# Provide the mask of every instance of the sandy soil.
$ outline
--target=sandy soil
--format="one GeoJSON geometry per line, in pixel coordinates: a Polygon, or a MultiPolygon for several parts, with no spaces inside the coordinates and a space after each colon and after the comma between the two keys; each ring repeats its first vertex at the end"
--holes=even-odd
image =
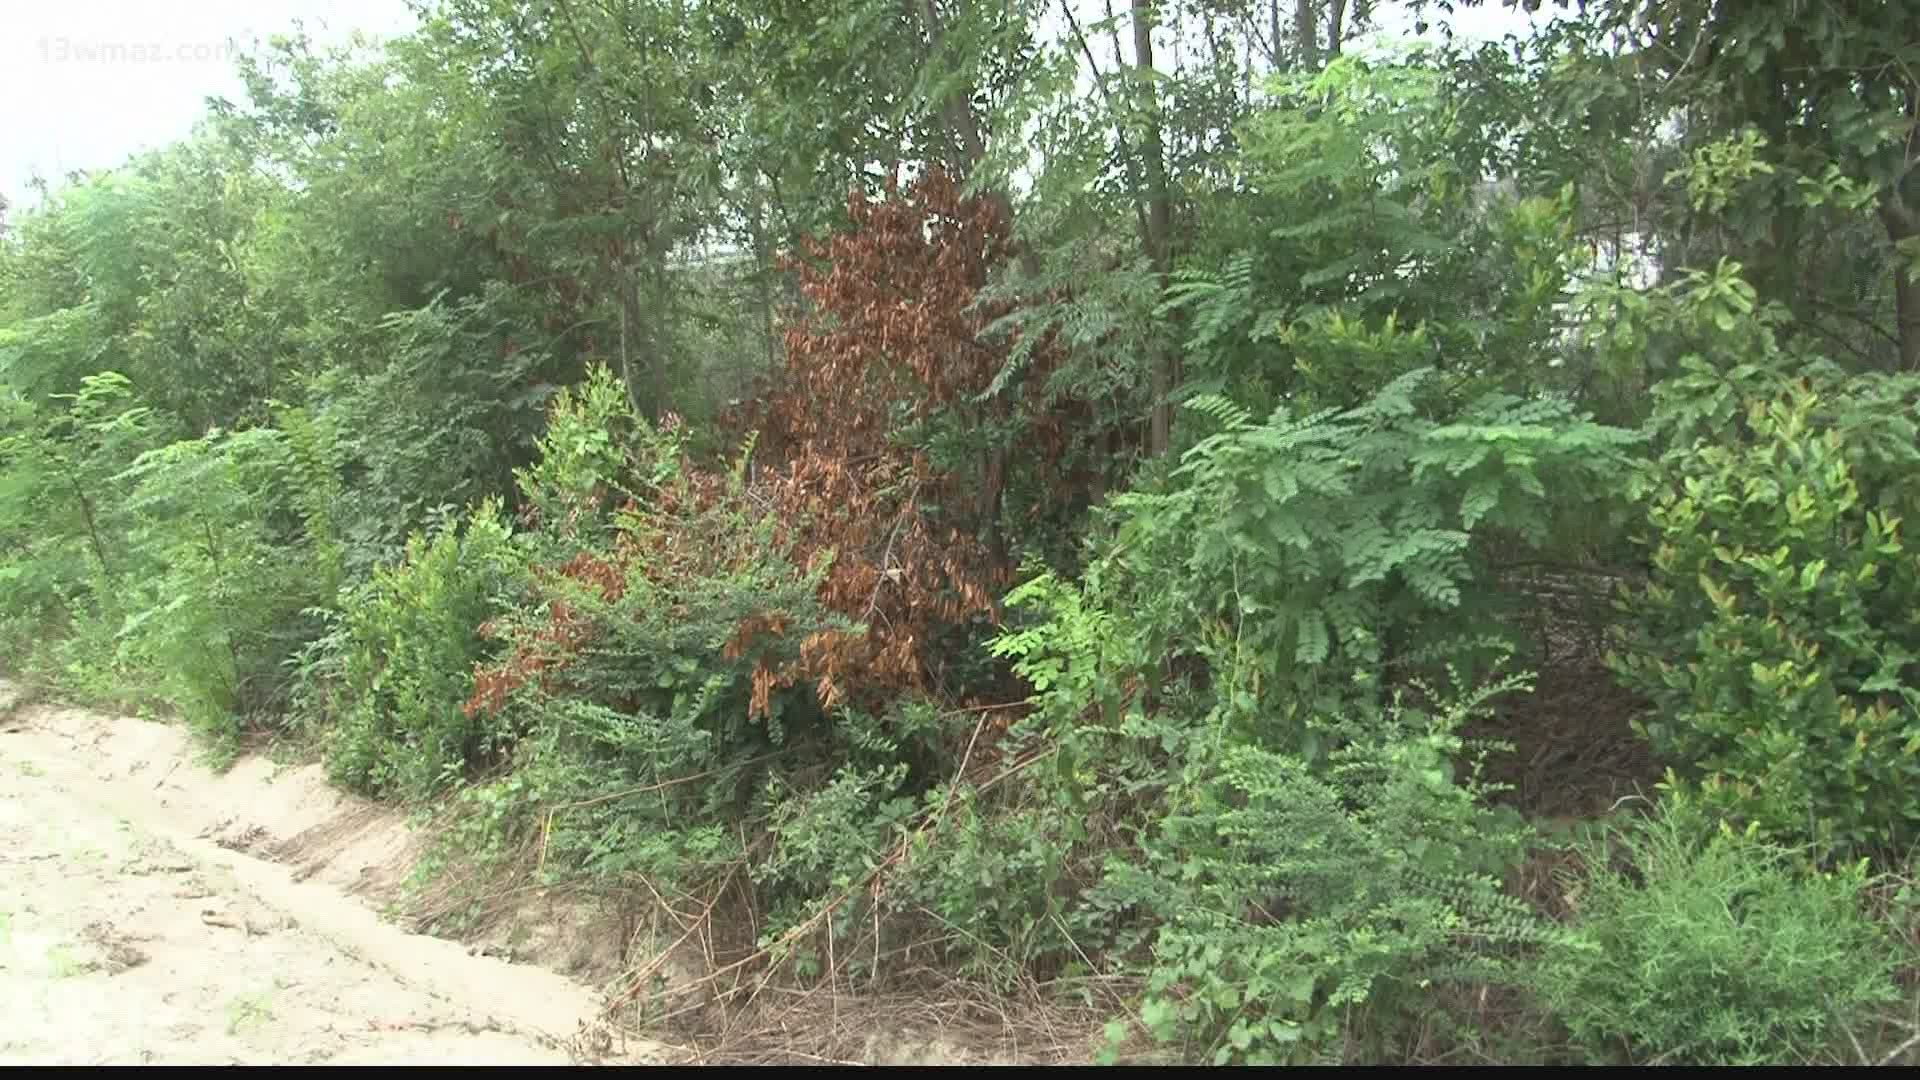
{"type": "Polygon", "coordinates": [[[368,900],[410,862],[409,833],[392,814],[334,792],[314,768],[282,771],[255,759],[217,776],[195,764],[183,731],[166,725],[40,706],[13,708],[12,689],[0,683],[0,1018],[0,1064],[564,1064],[590,1054],[597,1060],[658,1061],[648,1047],[612,1048],[592,1035],[598,1000],[592,990],[561,975],[404,931],[380,918],[368,900]]]}

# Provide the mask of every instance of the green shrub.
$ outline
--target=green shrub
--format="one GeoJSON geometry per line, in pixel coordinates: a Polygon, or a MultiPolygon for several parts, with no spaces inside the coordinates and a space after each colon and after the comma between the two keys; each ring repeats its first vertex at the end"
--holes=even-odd
{"type": "Polygon", "coordinates": [[[430,536],[414,534],[401,565],[376,570],[371,580],[344,597],[337,721],[326,737],[329,772],[337,782],[363,792],[417,797],[427,795],[509,747],[509,735],[488,715],[469,715],[464,708],[472,692],[474,664],[488,655],[488,644],[478,632],[483,623],[508,608],[525,579],[524,560],[496,503],[489,500],[468,517],[463,528],[444,527],[430,536]]]}
{"type": "Polygon", "coordinates": [[[1055,972],[1085,973],[1088,957],[1103,951],[1113,935],[1109,913],[1089,905],[1074,879],[1086,829],[1067,809],[1048,800],[1047,787],[989,794],[964,783],[949,796],[945,785],[927,794],[927,809],[939,817],[909,839],[900,871],[889,879],[886,900],[894,911],[917,912],[934,920],[941,943],[940,956],[958,973],[1010,990],[1024,977],[1055,972]]]}
{"type": "Polygon", "coordinates": [[[285,705],[287,662],[319,633],[314,606],[331,602],[339,576],[339,547],[332,540],[332,509],[339,482],[326,466],[327,440],[291,414],[292,432],[263,427],[156,444],[171,425],[135,399],[130,382],[114,372],[83,377],[78,393],[52,396],[64,409],[8,397],[7,434],[0,442],[0,532],[12,556],[0,577],[0,615],[18,650],[11,658],[29,673],[89,702],[123,704],[157,701],[173,704],[218,755],[231,751],[245,728],[285,705]]]}
{"type": "Polygon", "coordinates": [[[322,629],[312,611],[330,600],[337,571],[324,564],[295,503],[295,453],[282,432],[269,427],[232,433],[217,431],[144,453],[118,478],[134,486],[125,504],[130,564],[114,582],[125,619],[118,632],[123,654],[151,675],[162,694],[217,751],[229,750],[247,727],[278,711],[285,703],[288,661],[322,629]]]}
{"type": "Polygon", "coordinates": [[[1674,429],[1667,451],[1643,471],[1653,564],[1650,582],[1628,602],[1630,619],[1614,669],[1654,705],[1644,729],[1664,756],[1696,766],[1714,805],[1770,832],[1854,848],[1902,847],[1920,836],[1920,557],[1902,533],[1920,510],[1920,431],[1913,419],[1920,378],[1844,375],[1829,365],[1745,364],[1720,372],[1698,358],[1659,391],[1655,425],[1674,429]]]}
{"type": "Polygon", "coordinates": [[[1361,407],[1295,418],[1282,408],[1262,423],[1221,398],[1198,405],[1225,429],[1190,449],[1164,489],[1135,492],[1114,499],[1115,534],[1077,584],[1038,574],[1006,598],[1018,621],[989,646],[1035,688],[1036,713],[1025,727],[1054,741],[1074,812],[1084,814],[1094,785],[1153,781],[1156,754],[1173,759],[1197,717],[1226,724],[1232,739],[1319,760],[1329,748],[1312,718],[1383,705],[1390,686],[1410,673],[1452,674],[1467,679],[1517,644],[1491,582],[1488,540],[1514,538],[1530,551],[1552,550],[1563,511],[1608,489],[1607,471],[1633,436],[1580,418],[1567,402],[1486,394],[1467,405],[1450,404],[1444,379],[1425,369],[1400,378],[1361,407]]]}
{"type": "MultiPolygon", "coordinates": [[[[805,798],[831,775],[843,751],[808,687],[785,685],[777,674],[797,658],[801,641],[830,624],[816,597],[818,574],[792,564],[775,541],[777,523],[745,494],[741,472],[713,477],[688,468],[676,436],[655,431],[634,412],[619,381],[597,368],[582,386],[556,396],[540,459],[517,474],[535,526],[515,539],[515,548],[531,565],[523,593],[496,615],[475,609],[438,630],[447,681],[429,696],[457,740],[407,768],[421,781],[516,739],[512,774],[477,785],[463,795],[476,810],[453,846],[471,856],[510,855],[538,829],[549,875],[614,887],[641,875],[660,888],[689,886],[720,861],[737,861],[743,842],[729,827],[748,815],[770,772],[813,772],[792,794],[805,798]],[[478,648],[470,630],[485,621],[491,653],[478,667],[455,647],[478,648]]],[[[824,867],[781,847],[786,863],[762,875],[770,888],[790,870],[811,878],[824,867]]],[[[416,759],[433,745],[410,733],[394,753],[416,759]]]]}
{"type": "Polygon", "coordinates": [[[1360,407],[1297,417],[1283,407],[1263,422],[1217,397],[1196,405],[1223,429],[1190,449],[1164,486],[1115,498],[1116,535],[1076,585],[1043,573],[1008,596],[1021,621],[992,644],[1035,689],[1034,714],[1013,732],[1049,764],[1032,777],[1063,855],[1030,868],[1052,889],[1019,915],[1044,914],[1056,894],[1074,911],[1060,920],[1094,947],[1150,943],[1149,989],[1139,1017],[1156,1041],[1207,1061],[1302,1061],[1379,1052],[1422,981],[1497,977],[1502,952],[1544,932],[1497,884],[1524,833],[1514,815],[1488,808],[1473,777],[1456,777],[1462,723],[1511,682],[1472,692],[1516,644],[1489,589],[1492,538],[1550,551],[1576,502],[1590,506],[1633,436],[1580,417],[1566,401],[1481,393],[1461,404],[1457,382],[1423,369],[1400,377],[1360,407]],[[1137,846],[1087,886],[1081,865],[1128,840],[1137,846]],[[1410,697],[1426,672],[1448,680],[1444,693],[1410,697]]]}
{"type": "Polygon", "coordinates": [[[611,540],[615,515],[625,498],[652,500],[661,487],[675,480],[683,463],[684,448],[677,434],[658,431],[634,410],[625,386],[606,366],[595,366],[580,385],[559,390],[550,406],[546,430],[539,440],[537,460],[513,473],[528,515],[539,529],[531,538],[543,548],[543,554],[558,561],[581,551],[597,551],[611,540]]]}
{"type": "MultiPolygon", "coordinates": [[[[770,777],[761,797],[770,840],[766,854],[756,859],[749,873],[772,904],[761,941],[773,940],[831,903],[835,920],[825,930],[843,937],[868,897],[857,887],[866,884],[896,842],[898,829],[918,808],[916,800],[900,793],[910,767],[903,761],[867,769],[842,764],[826,782],[809,791],[780,776],[770,777]]],[[[849,966],[849,974],[871,974],[872,964],[862,959],[849,966]]],[[[802,948],[804,966],[817,962],[802,948]]]]}
{"type": "Polygon", "coordinates": [[[777,669],[796,655],[800,638],[825,623],[814,598],[814,579],[773,554],[766,530],[716,511],[702,522],[668,521],[646,514],[622,515],[614,540],[567,563],[591,580],[619,582],[612,594],[565,572],[536,572],[527,599],[492,621],[501,656],[477,671],[476,713],[500,730],[520,731],[525,744],[513,761],[529,777],[520,787],[490,789],[515,794],[495,815],[502,835],[521,835],[559,808],[546,843],[549,870],[609,886],[642,874],[664,887],[710,864],[673,850],[701,830],[735,821],[747,812],[759,779],[777,767],[795,771],[817,764],[832,752],[809,686],[768,690],[763,713],[755,711],[756,671],[777,669]],[[664,574],[636,555],[646,533],[669,528],[675,547],[700,553],[698,562],[664,574]],[[786,625],[787,635],[767,631],[767,618],[786,625]]]}
{"type": "Polygon", "coordinates": [[[1575,913],[1568,935],[1551,940],[1532,979],[1542,1001],[1563,1022],[1577,1044],[1595,1063],[1800,1064],[1830,1058],[1845,1041],[1843,1027],[1867,1009],[1898,997],[1891,977],[1897,951],[1891,939],[1862,913],[1859,894],[1866,880],[1864,864],[1826,873],[1797,874],[1789,852],[1760,838],[1756,830],[1715,829],[1695,805],[1670,800],[1662,812],[1609,831],[1618,855],[1604,834],[1584,847],[1585,874],[1568,889],[1575,913]]]}
{"type": "Polygon", "coordinates": [[[1196,403],[1225,429],[1188,451],[1167,492],[1134,492],[1113,500],[1123,517],[1105,579],[1132,592],[1125,605],[1148,632],[1136,661],[1155,667],[1168,655],[1201,658],[1217,674],[1231,671],[1241,682],[1215,689],[1226,707],[1260,699],[1242,722],[1267,728],[1260,738],[1286,740],[1289,712],[1338,711],[1359,691],[1377,698],[1395,665],[1437,673],[1450,664],[1470,673],[1511,639],[1500,596],[1485,586],[1491,579],[1486,540],[1509,537],[1525,550],[1547,550],[1568,510],[1589,507],[1609,490],[1609,473],[1634,435],[1587,421],[1564,399],[1525,400],[1497,392],[1454,403],[1451,383],[1426,368],[1401,376],[1360,407],[1296,416],[1283,407],[1263,422],[1221,398],[1196,403]]]}
{"type": "Polygon", "coordinates": [[[114,636],[126,614],[117,578],[136,569],[127,542],[122,504],[129,485],[118,476],[153,441],[157,420],[151,409],[137,403],[128,380],[114,372],[83,377],[78,392],[38,405],[7,387],[0,392],[0,543],[5,565],[0,566],[0,614],[5,616],[3,647],[9,664],[87,698],[109,697],[139,680],[126,672],[114,636]]]}
{"type": "Polygon", "coordinates": [[[1099,890],[1107,903],[1134,903],[1159,919],[1140,1022],[1158,1043],[1179,1046],[1187,1059],[1258,1064],[1374,1058],[1410,1012],[1431,1007],[1429,988],[1440,983],[1505,978],[1511,949],[1545,939],[1547,932],[1521,903],[1503,894],[1499,876],[1521,853],[1525,830],[1515,813],[1484,806],[1474,750],[1463,745],[1458,728],[1493,695],[1522,685],[1511,680],[1427,711],[1404,702],[1314,725],[1335,748],[1322,768],[1296,755],[1241,745],[1197,752],[1170,801],[1170,810],[1145,837],[1140,862],[1115,862],[1099,890]],[[1475,767],[1457,776],[1455,762],[1464,759],[1475,767]]]}
{"type": "Polygon", "coordinates": [[[536,864],[547,881],[618,887],[640,879],[667,891],[699,884],[719,867],[737,865],[742,855],[741,839],[722,810],[737,810],[734,787],[724,770],[714,770],[711,740],[691,711],[665,716],[621,712],[586,701],[554,697],[516,712],[535,724],[514,747],[511,769],[459,789],[452,828],[445,834],[437,859],[486,868],[524,854],[530,842],[540,846],[536,864]]]}
{"type": "Polygon", "coordinates": [[[511,465],[528,457],[543,419],[541,407],[554,388],[538,373],[547,356],[541,347],[503,349],[509,337],[514,289],[491,284],[456,301],[437,293],[421,307],[389,312],[374,326],[358,325],[340,330],[348,339],[329,351],[329,364],[302,382],[299,392],[310,424],[333,433],[340,472],[355,479],[342,498],[353,514],[343,525],[355,571],[368,555],[390,560],[437,507],[465,508],[488,496],[504,494],[511,485],[511,465]]]}

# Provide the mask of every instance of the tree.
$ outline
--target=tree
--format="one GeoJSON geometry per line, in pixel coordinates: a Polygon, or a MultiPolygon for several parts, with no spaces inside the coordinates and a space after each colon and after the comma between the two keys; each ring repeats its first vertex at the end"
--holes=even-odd
{"type": "Polygon", "coordinates": [[[1692,218],[1676,221],[1673,239],[1689,262],[1729,253],[1746,265],[1763,297],[1786,305],[1802,323],[1825,331],[1868,366],[1920,368],[1920,138],[1920,8],[1867,0],[1809,6],[1778,0],[1737,4],[1611,0],[1598,10],[1598,25],[1626,41],[1657,113],[1679,120],[1691,159],[1692,218]],[[1878,250],[1861,260],[1852,245],[1863,241],[1878,250]]]}

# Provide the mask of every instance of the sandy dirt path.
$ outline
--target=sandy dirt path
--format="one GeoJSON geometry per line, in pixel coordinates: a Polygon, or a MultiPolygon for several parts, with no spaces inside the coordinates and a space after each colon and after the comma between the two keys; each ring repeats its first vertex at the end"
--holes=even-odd
{"type": "Polygon", "coordinates": [[[0,714],[0,1064],[564,1064],[574,1060],[582,1021],[593,1017],[597,999],[587,988],[551,972],[469,952],[456,943],[405,933],[338,886],[257,854],[205,824],[212,809],[187,793],[215,788],[221,779],[165,754],[183,748],[160,726],[32,707],[0,714]],[[127,755],[123,747],[143,736],[157,740],[152,753],[127,755]]]}

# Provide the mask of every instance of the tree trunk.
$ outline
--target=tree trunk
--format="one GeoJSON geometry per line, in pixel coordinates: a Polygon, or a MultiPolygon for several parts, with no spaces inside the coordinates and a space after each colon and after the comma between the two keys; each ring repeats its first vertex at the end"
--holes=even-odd
{"type": "Polygon", "coordinates": [[[1277,72],[1281,69],[1282,45],[1283,40],[1281,14],[1281,0],[1270,0],[1269,9],[1270,36],[1269,57],[1273,71],[1277,72]]]}
{"type": "MultiPolygon", "coordinates": [[[[964,179],[984,160],[987,150],[984,136],[970,104],[974,88],[969,84],[962,84],[941,104],[942,112],[950,133],[956,138],[961,152],[958,171],[964,179]]],[[[921,11],[931,50],[937,52],[943,40],[944,29],[934,0],[924,0],[921,11]]],[[[996,187],[985,195],[1002,217],[1011,231],[1014,218],[1011,198],[1004,189],[996,187]]],[[[1017,258],[1022,272],[1029,278],[1037,277],[1040,269],[1035,253],[1021,246],[1017,258]]]]}
{"type": "Polygon", "coordinates": [[[774,371],[779,359],[774,292],[772,247],[769,237],[770,224],[765,197],[755,197],[751,228],[756,268],[756,274],[762,317],[766,370],[774,371]]]}
{"type": "MultiPolygon", "coordinates": [[[[1003,443],[986,449],[980,457],[981,490],[975,511],[989,547],[998,558],[1005,558],[1005,540],[998,525],[1010,463],[1010,452],[1003,443]]],[[[985,136],[972,110],[973,86],[962,83],[940,104],[943,117],[959,148],[958,171],[963,179],[979,166],[987,152],[985,136]]],[[[931,53],[940,50],[945,30],[935,0],[923,0],[920,11],[931,53]]],[[[1010,194],[997,186],[985,194],[1010,233],[1015,222],[1010,194]]],[[[1020,245],[1015,256],[1022,274],[1029,280],[1037,278],[1041,270],[1036,253],[1020,245]]],[[[988,404],[989,412],[1003,422],[1012,410],[1004,396],[988,404]]]]}
{"type": "Polygon", "coordinates": [[[658,358],[652,346],[650,329],[646,323],[640,299],[641,279],[630,261],[624,259],[618,279],[621,305],[620,336],[621,374],[629,402],[637,413],[651,420],[657,420],[662,403],[659,399],[658,358]],[[643,387],[655,400],[648,402],[642,401],[643,387]]]}
{"type": "MultiPolygon", "coordinates": [[[[1156,87],[1153,82],[1154,62],[1152,35],[1155,14],[1153,0],[1132,0],[1135,71],[1143,100],[1146,129],[1141,143],[1147,184],[1143,244],[1159,290],[1164,291],[1171,266],[1171,196],[1156,87]]],[[[1149,451],[1154,457],[1166,453],[1170,446],[1172,404],[1170,399],[1178,377],[1178,354],[1167,342],[1160,340],[1153,351],[1151,385],[1153,400],[1149,432],[1149,451]]]]}
{"type": "Polygon", "coordinates": [[[1913,280],[1907,267],[1896,268],[1896,305],[1902,369],[1911,372],[1920,372],[1920,281],[1913,280]]]}
{"type": "Polygon", "coordinates": [[[103,541],[98,529],[91,501],[82,487],[76,474],[69,473],[68,480],[80,507],[94,553],[104,575],[112,577],[112,570],[107,558],[103,541]]]}
{"type": "Polygon", "coordinates": [[[1313,71],[1318,65],[1318,38],[1315,6],[1318,0],[1296,0],[1295,14],[1296,68],[1302,71],[1313,71]]]}
{"type": "Polygon", "coordinates": [[[650,261],[650,274],[653,280],[652,300],[655,306],[655,316],[649,339],[648,371],[653,400],[649,419],[657,422],[669,411],[670,397],[667,387],[667,362],[668,346],[657,330],[672,314],[673,288],[667,274],[664,253],[658,253],[650,261]]]}

